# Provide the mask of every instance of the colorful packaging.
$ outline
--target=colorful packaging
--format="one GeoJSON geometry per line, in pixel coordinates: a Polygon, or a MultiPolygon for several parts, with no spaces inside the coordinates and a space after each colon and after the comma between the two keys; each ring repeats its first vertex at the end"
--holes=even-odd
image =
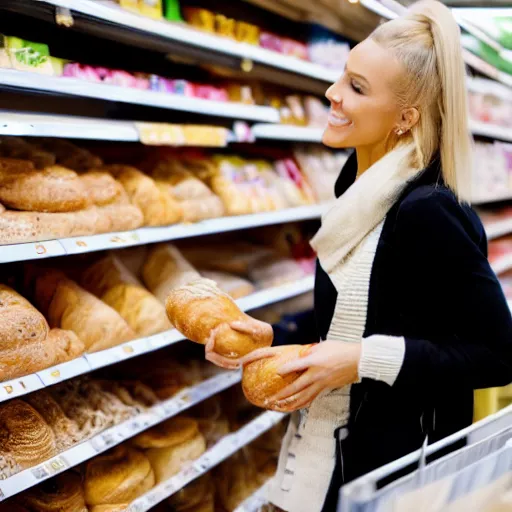
{"type": "Polygon", "coordinates": [[[179,0],[164,0],[164,16],[167,20],[175,22],[182,22],[183,20],[181,13],[180,7],[179,0]]]}
{"type": "Polygon", "coordinates": [[[271,33],[267,32],[260,32],[260,46],[263,48],[278,52],[279,53],[283,53],[283,38],[271,33]]]}
{"type": "Polygon", "coordinates": [[[260,37],[260,29],[255,25],[241,21],[237,21],[235,27],[235,37],[239,42],[243,42],[254,45],[258,45],[260,37]]]}
{"type": "Polygon", "coordinates": [[[232,39],[235,39],[235,31],[236,21],[221,14],[215,14],[215,31],[218,35],[232,39]]]}
{"type": "Polygon", "coordinates": [[[12,66],[10,59],[9,53],[8,52],[7,45],[6,36],[0,34],[0,68],[11,68],[12,66]]]}
{"type": "Polygon", "coordinates": [[[161,19],[163,16],[163,11],[162,0],[139,0],[139,10],[142,15],[157,19],[161,19]]]}
{"type": "Polygon", "coordinates": [[[9,55],[12,67],[19,70],[36,72],[48,75],[53,75],[54,71],[50,59],[49,47],[45,44],[28,41],[19,38],[8,36],[5,40],[7,51],[9,55]]]}
{"type": "Polygon", "coordinates": [[[205,9],[187,7],[182,10],[187,23],[201,30],[212,33],[215,33],[215,15],[211,12],[205,9]]]}
{"type": "Polygon", "coordinates": [[[138,0],[117,0],[117,1],[122,8],[138,13],[140,13],[138,0]]]}

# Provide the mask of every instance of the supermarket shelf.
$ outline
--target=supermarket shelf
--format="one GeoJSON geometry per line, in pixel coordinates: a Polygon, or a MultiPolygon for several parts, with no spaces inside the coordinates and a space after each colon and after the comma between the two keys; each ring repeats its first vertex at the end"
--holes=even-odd
{"type": "Polygon", "coordinates": [[[508,218],[501,221],[497,221],[490,223],[485,226],[485,230],[487,235],[487,240],[492,240],[503,236],[512,233],[512,218],[508,218]]]}
{"type": "Polygon", "coordinates": [[[0,501],[10,497],[38,484],[43,481],[86,461],[122,442],[155,425],[180,413],[239,382],[241,378],[240,372],[224,372],[182,391],[172,398],[151,407],[146,411],[118,425],[114,426],[87,440],[65,451],[45,462],[17,474],[0,482],[0,501]]]}
{"type": "Polygon", "coordinates": [[[316,142],[321,143],[324,130],[324,128],[295,126],[291,125],[269,124],[257,124],[252,127],[252,134],[256,139],[275,140],[288,140],[293,141],[316,142]]]}
{"type": "Polygon", "coordinates": [[[168,498],[199,477],[203,475],[264,433],[281,421],[286,415],[278,412],[268,411],[260,415],[236,432],[226,436],[197,459],[187,468],[168,480],[158,485],[148,492],[131,503],[126,512],[145,512],[150,510],[157,504],[168,498]]]}
{"type": "Polygon", "coordinates": [[[236,512],[259,512],[262,506],[268,503],[267,494],[271,483],[271,479],[259,489],[252,495],[248,498],[233,511],[236,512]]]}
{"type": "Polygon", "coordinates": [[[504,127],[476,121],[470,121],[470,127],[473,134],[498,139],[505,141],[512,142],[512,127],[504,127]]]}
{"type": "MultiPolygon", "coordinates": [[[[0,383],[0,403],[59,383],[71,378],[150,352],[172,345],[185,339],[175,328],[168,331],[144,338],[140,338],[105,350],[85,355],[73,360],[41,371],[27,376],[0,383]]],[[[314,284],[314,276],[309,276],[295,282],[260,291],[238,300],[237,303],[244,312],[303,294],[313,290],[314,284]]]]}
{"type": "MultiPolygon", "coordinates": [[[[10,87],[55,94],[61,94],[140,105],[207,115],[255,121],[272,122],[279,122],[280,116],[276,109],[269,107],[249,105],[231,102],[222,102],[189,97],[147,90],[142,90],[106,84],[91,82],[74,78],[50,76],[8,69],[0,69],[0,87],[10,87]]],[[[95,6],[95,2],[90,2],[95,6]]]]}
{"type": "Polygon", "coordinates": [[[512,200],[512,190],[505,190],[498,192],[485,194],[480,196],[476,196],[472,201],[472,205],[479,205],[498,202],[507,201],[512,200]]]}
{"type": "Polygon", "coordinates": [[[47,241],[35,242],[0,246],[0,263],[33,260],[105,250],[110,250],[151,243],[168,241],[252,228],[276,224],[306,220],[317,219],[329,208],[330,204],[319,204],[255,214],[212,219],[192,224],[179,224],[162,227],[145,227],[137,230],[47,241]]]}
{"type": "Polygon", "coordinates": [[[512,269],[512,254],[508,254],[501,257],[491,264],[491,266],[494,272],[498,275],[503,273],[511,269],[512,269]]]}
{"type": "Polygon", "coordinates": [[[168,41],[192,47],[204,53],[203,58],[212,60],[212,52],[218,53],[241,60],[248,59],[258,63],[288,72],[327,82],[333,82],[338,79],[340,72],[326,68],[320,65],[293,57],[284,55],[253,45],[237,42],[230,39],[206,33],[183,24],[157,20],[136,14],[121,8],[110,1],[74,0],[44,0],[44,4],[69,9],[71,14],[75,13],[92,17],[107,30],[113,25],[118,28],[123,28],[129,31],[139,31],[148,36],[156,36],[168,41]]]}

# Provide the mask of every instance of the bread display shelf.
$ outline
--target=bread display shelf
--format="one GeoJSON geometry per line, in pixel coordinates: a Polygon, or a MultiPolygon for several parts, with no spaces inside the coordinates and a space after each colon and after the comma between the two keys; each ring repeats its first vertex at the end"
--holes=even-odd
{"type": "Polygon", "coordinates": [[[0,85],[4,87],[10,87],[60,95],[62,94],[152,107],[189,112],[198,114],[265,122],[279,122],[280,118],[279,111],[271,107],[240,104],[242,103],[215,101],[147,90],[143,90],[87,81],[68,77],[56,77],[8,69],[0,69],[0,85]]]}
{"type": "Polygon", "coordinates": [[[316,142],[321,143],[324,130],[323,128],[313,127],[276,124],[255,124],[252,128],[252,133],[256,140],[260,139],[265,140],[284,140],[308,142],[316,142]]]}
{"type": "Polygon", "coordinates": [[[499,221],[492,222],[485,225],[485,230],[489,241],[506,235],[512,233],[512,218],[506,218],[506,219],[499,221]]]}
{"type": "Polygon", "coordinates": [[[125,512],[145,512],[172,495],[225,460],[281,421],[287,415],[277,412],[269,411],[263,413],[236,432],[228,435],[223,438],[188,467],[170,479],[158,485],[148,492],[131,503],[125,512]]]}
{"type": "Polygon", "coordinates": [[[267,498],[267,494],[271,484],[271,480],[267,482],[235,509],[234,512],[259,512],[264,505],[268,502],[267,498]]]}
{"type": "MultiPolygon", "coordinates": [[[[12,399],[58,383],[76,376],[88,373],[94,370],[132,358],[173,344],[185,339],[177,330],[173,329],[168,331],[144,338],[140,338],[103,351],[85,355],[76,359],[41,371],[27,376],[0,383],[0,402],[12,399]]],[[[314,276],[309,276],[295,282],[256,292],[236,302],[243,311],[247,311],[306,293],[312,290],[314,285],[314,276]]]]}
{"type": "Polygon", "coordinates": [[[51,257],[84,253],[105,250],[109,250],[150,243],[168,241],[270,225],[305,220],[318,219],[328,208],[330,204],[316,204],[263,213],[211,219],[192,224],[178,224],[162,227],[146,227],[131,231],[70,238],[48,241],[35,242],[0,246],[0,263],[41,259],[51,257]]]}
{"type": "Polygon", "coordinates": [[[190,408],[239,382],[241,378],[240,372],[223,372],[215,376],[180,392],[172,398],[151,407],[145,412],[118,425],[114,426],[87,440],[65,451],[43,463],[19,473],[0,482],[0,501],[19,493],[70,468],[86,461],[145,430],[190,408]]]}
{"type": "Polygon", "coordinates": [[[128,30],[137,30],[149,37],[155,37],[195,48],[204,52],[202,56],[206,62],[211,62],[213,51],[220,54],[242,60],[248,59],[254,62],[285,71],[326,82],[334,82],[341,73],[315,63],[284,55],[253,45],[237,42],[230,39],[209,34],[189,27],[185,24],[171,23],[164,20],[156,20],[133,13],[121,8],[114,3],[109,1],[100,2],[89,0],[47,0],[43,3],[62,8],[69,9],[71,14],[76,13],[94,18],[97,23],[104,26],[104,32],[108,31],[111,25],[128,30]]]}

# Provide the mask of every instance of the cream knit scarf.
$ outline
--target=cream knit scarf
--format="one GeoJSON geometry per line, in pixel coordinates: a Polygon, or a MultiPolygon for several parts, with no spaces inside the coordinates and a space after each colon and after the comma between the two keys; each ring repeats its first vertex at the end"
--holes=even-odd
{"type": "Polygon", "coordinates": [[[332,208],[323,215],[321,228],[311,241],[311,245],[318,255],[319,260],[325,272],[332,275],[353,249],[359,245],[362,241],[384,218],[409,181],[415,178],[421,172],[411,164],[415,150],[413,143],[399,146],[388,153],[362,174],[334,204],[332,208]]]}

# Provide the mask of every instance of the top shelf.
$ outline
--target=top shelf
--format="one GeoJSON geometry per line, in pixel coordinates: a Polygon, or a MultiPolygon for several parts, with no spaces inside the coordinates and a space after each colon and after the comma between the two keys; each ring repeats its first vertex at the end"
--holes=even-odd
{"type": "MultiPolygon", "coordinates": [[[[74,0],[39,0],[37,4],[63,9],[68,9],[71,15],[93,18],[94,21],[103,25],[103,30],[124,29],[133,34],[134,30],[139,31],[147,36],[156,36],[169,42],[187,46],[204,52],[205,61],[211,61],[213,52],[245,62],[244,69],[247,69],[247,60],[284,71],[321,81],[331,83],[337,80],[341,72],[324,67],[320,65],[277,53],[260,47],[209,34],[189,27],[184,24],[156,20],[133,13],[122,8],[110,1],[74,0]]],[[[9,9],[22,11],[31,14],[31,3],[17,1],[10,2],[9,9]]]]}

